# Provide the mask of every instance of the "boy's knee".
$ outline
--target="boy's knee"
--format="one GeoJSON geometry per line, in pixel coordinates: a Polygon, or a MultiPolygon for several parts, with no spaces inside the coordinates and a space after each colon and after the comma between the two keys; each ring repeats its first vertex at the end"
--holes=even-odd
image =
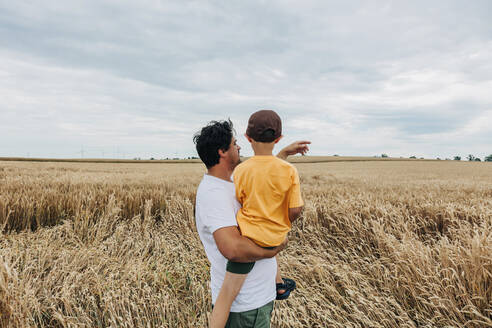
{"type": "Polygon", "coordinates": [[[253,268],[255,264],[255,262],[251,262],[245,263],[238,262],[228,261],[226,267],[226,272],[229,272],[235,274],[248,274],[253,268]]]}

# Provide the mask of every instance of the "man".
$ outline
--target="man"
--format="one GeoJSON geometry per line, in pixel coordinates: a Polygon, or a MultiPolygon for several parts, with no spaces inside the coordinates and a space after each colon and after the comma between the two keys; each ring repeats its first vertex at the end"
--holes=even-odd
{"type": "MultiPolygon", "coordinates": [[[[198,188],[196,199],[196,226],[207,256],[211,264],[210,269],[211,280],[212,304],[214,304],[220,290],[225,274],[227,260],[238,262],[251,262],[256,261],[254,268],[248,275],[239,293],[233,303],[226,327],[270,327],[270,319],[276,292],[275,274],[277,266],[274,256],[285,247],[287,241],[274,249],[261,248],[248,238],[241,236],[237,227],[236,214],[241,206],[236,199],[234,185],[231,180],[233,170],[240,162],[239,152],[240,148],[236,143],[232,121],[212,121],[193,137],[200,158],[207,167],[207,172],[204,176],[198,188]]],[[[284,159],[289,155],[299,153],[304,154],[308,149],[309,141],[300,141],[283,148],[277,156],[284,159]]]]}

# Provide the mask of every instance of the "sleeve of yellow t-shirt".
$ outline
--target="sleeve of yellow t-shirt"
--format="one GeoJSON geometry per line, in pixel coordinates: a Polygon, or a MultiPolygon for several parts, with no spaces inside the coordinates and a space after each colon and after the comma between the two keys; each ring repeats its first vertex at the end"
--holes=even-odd
{"type": "Polygon", "coordinates": [[[299,176],[296,168],[294,166],[292,176],[292,183],[291,187],[289,191],[290,192],[289,197],[289,208],[294,208],[303,206],[304,204],[303,200],[301,196],[300,183],[299,176]]]}

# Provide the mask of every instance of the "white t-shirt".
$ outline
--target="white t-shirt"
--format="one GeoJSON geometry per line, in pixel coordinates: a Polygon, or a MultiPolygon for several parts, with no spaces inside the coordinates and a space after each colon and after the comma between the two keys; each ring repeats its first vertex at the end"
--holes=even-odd
{"type": "MultiPolygon", "coordinates": [[[[235,196],[235,188],[233,183],[205,174],[197,190],[196,203],[196,226],[207,256],[211,264],[210,270],[211,282],[212,303],[214,304],[221,288],[226,270],[227,259],[219,252],[212,233],[223,227],[237,226],[236,215],[241,206],[235,196]]],[[[242,312],[252,310],[260,307],[275,299],[276,293],[275,277],[277,268],[275,257],[256,261],[252,270],[248,275],[238,295],[231,306],[231,312],[242,312]]]]}

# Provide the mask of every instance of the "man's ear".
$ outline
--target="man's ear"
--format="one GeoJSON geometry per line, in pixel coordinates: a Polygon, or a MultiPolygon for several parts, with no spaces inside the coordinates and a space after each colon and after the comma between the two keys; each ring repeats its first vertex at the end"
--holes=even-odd
{"type": "Polygon", "coordinates": [[[227,152],[222,149],[218,149],[218,154],[220,158],[225,157],[225,153],[225,152],[227,152]]]}
{"type": "Polygon", "coordinates": [[[281,135],[281,136],[274,140],[275,144],[277,143],[282,139],[283,135],[281,135]]]}

